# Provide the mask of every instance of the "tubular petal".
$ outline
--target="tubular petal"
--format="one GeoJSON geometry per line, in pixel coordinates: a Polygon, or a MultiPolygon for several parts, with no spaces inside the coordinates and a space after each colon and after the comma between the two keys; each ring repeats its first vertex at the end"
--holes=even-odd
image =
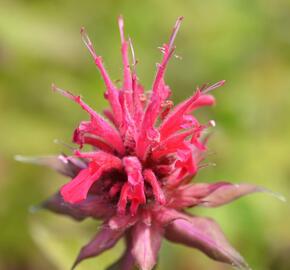
{"type": "Polygon", "coordinates": [[[66,202],[75,203],[81,201],[85,199],[87,195],[89,190],[94,183],[94,182],[98,180],[102,174],[102,173],[112,169],[122,169],[122,164],[120,159],[108,153],[102,151],[92,152],[82,152],[76,151],[75,153],[77,157],[93,159],[91,160],[93,161],[89,163],[89,167],[87,169],[83,169],[74,179],[65,185],[61,189],[61,193],[63,197],[66,202]]]}
{"type": "Polygon", "coordinates": [[[211,106],[214,105],[215,101],[215,98],[213,96],[209,95],[201,95],[199,99],[190,106],[189,111],[192,111],[197,109],[201,107],[207,106],[211,106]]]}
{"type": "Polygon", "coordinates": [[[123,158],[123,163],[128,176],[128,182],[132,185],[134,186],[141,182],[143,182],[143,177],[141,172],[142,168],[142,166],[138,159],[137,158],[133,156],[131,156],[123,158]]]}
{"type": "Polygon", "coordinates": [[[152,89],[153,93],[156,93],[158,91],[160,80],[161,82],[164,78],[164,74],[168,61],[172,55],[173,51],[174,51],[173,44],[180,27],[183,17],[179,17],[176,22],[173,30],[169,40],[168,45],[166,43],[163,47],[164,51],[164,56],[162,61],[158,68],[157,72],[153,85],[152,89]]]}
{"type": "Polygon", "coordinates": [[[90,159],[94,162],[100,166],[104,166],[108,169],[112,168],[113,169],[121,169],[122,167],[122,163],[120,159],[116,156],[106,152],[102,151],[85,152],[81,152],[77,150],[75,153],[76,156],[81,158],[90,159]]]}
{"type": "Polygon", "coordinates": [[[144,101],[142,97],[144,97],[144,90],[143,86],[138,83],[136,75],[134,75],[133,78],[133,89],[134,111],[133,117],[135,121],[136,126],[139,127],[142,123],[143,113],[144,113],[143,109],[144,105],[144,101]]]}
{"type": "Polygon", "coordinates": [[[83,144],[87,144],[92,146],[100,150],[102,150],[109,153],[113,153],[114,151],[110,145],[109,145],[101,139],[96,137],[88,136],[83,136],[83,144]]]}
{"type": "Polygon", "coordinates": [[[81,35],[83,40],[85,44],[92,56],[102,76],[106,86],[107,90],[107,96],[114,114],[114,118],[115,118],[117,123],[120,124],[122,120],[122,111],[121,106],[119,102],[119,94],[116,88],[109,77],[105,68],[104,67],[101,57],[97,55],[94,48],[92,43],[87,34],[85,28],[81,28],[81,35]]]}
{"type": "MultiPolygon", "coordinates": [[[[133,156],[131,156],[123,158],[123,162],[127,176],[128,189],[126,194],[127,198],[131,200],[131,212],[133,216],[136,212],[140,204],[145,204],[146,200],[144,189],[144,180],[142,174],[142,166],[140,162],[137,158],[133,156]]],[[[122,192],[121,195],[122,197],[122,192]]],[[[125,199],[125,194],[124,197],[125,199]]]]}
{"type": "Polygon", "coordinates": [[[194,132],[193,128],[192,130],[188,130],[181,133],[175,134],[167,138],[160,142],[156,148],[152,150],[152,158],[157,160],[163,156],[177,151],[179,148],[184,146],[184,140],[194,132]]]}
{"type": "Polygon", "coordinates": [[[101,170],[98,170],[96,175],[91,175],[90,169],[89,168],[81,171],[73,180],[66,184],[61,188],[61,194],[64,200],[65,201],[73,204],[81,201],[85,199],[86,199],[87,195],[88,192],[93,183],[99,178],[101,174],[101,170]]]}
{"type": "MultiPolygon", "coordinates": [[[[123,90],[131,90],[132,88],[132,82],[131,73],[128,56],[128,42],[125,38],[124,33],[124,24],[123,17],[121,16],[119,16],[118,21],[119,28],[121,40],[121,49],[123,64],[124,73],[123,82],[123,90]]],[[[132,102],[132,95],[127,97],[130,99],[128,101],[132,102]]]]}
{"type": "Polygon", "coordinates": [[[122,188],[121,191],[121,192],[117,207],[118,209],[118,213],[124,215],[126,211],[126,208],[128,200],[128,195],[130,187],[128,183],[125,183],[122,188]]]}
{"type": "Polygon", "coordinates": [[[198,89],[195,94],[190,98],[176,106],[169,114],[162,123],[159,128],[161,136],[161,140],[169,136],[180,129],[180,128],[183,123],[184,119],[184,115],[189,113],[194,110],[202,106],[209,106],[214,104],[214,99],[213,97],[208,95],[203,95],[198,89]]]}
{"type": "Polygon", "coordinates": [[[153,190],[154,195],[156,200],[161,204],[165,204],[166,200],[163,191],[160,186],[158,180],[155,175],[153,171],[150,169],[145,169],[143,173],[145,180],[147,180],[150,184],[153,190]]]}
{"type": "Polygon", "coordinates": [[[117,128],[118,128],[118,125],[111,110],[109,109],[105,109],[104,108],[103,113],[108,120],[117,128]]]}
{"type": "Polygon", "coordinates": [[[168,44],[163,45],[163,50],[164,54],[161,62],[158,66],[156,76],[152,88],[152,95],[148,105],[145,110],[142,122],[140,134],[137,141],[136,152],[138,156],[141,160],[145,160],[148,150],[149,145],[150,147],[150,141],[146,135],[146,131],[153,128],[156,120],[158,116],[161,111],[161,105],[167,98],[169,94],[169,88],[165,85],[164,80],[164,76],[168,62],[174,51],[173,45],[175,38],[180,26],[183,17],[179,17],[175,25],[171,36],[168,44]]]}
{"type": "Polygon", "coordinates": [[[176,169],[177,168],[179,168],[183,171],[180,174],[179,178],[184,178],[185,176],[192,175],[192,176],[196,174],[198,170],[197,162],[195,153],[194,152],[193,146],[187,143],[186,142],[184,149],[181,149],[177,150],[177,155],[178,159],[175,164],[176,169]]]}
{"type": "Polygon", "coordinates": [[[80,131],[83,133],[87,132],[91,132],[97,136],[104,139],[104,140],[116,148],[120,153],[124,153],[124,148],[120,135],[117,130],[112,127],[104,118],[97,113],[89,106],[84,102],[82,100],[79,96],[75,96],[69,92],[61,89],[53,85],[52,87],[54,91],[56,91],[65,96],[69,98],[81,106],[85,111],[89,113],[91,120],[90,122],[82,122],[79,128],[79,132],[80,131]]]}

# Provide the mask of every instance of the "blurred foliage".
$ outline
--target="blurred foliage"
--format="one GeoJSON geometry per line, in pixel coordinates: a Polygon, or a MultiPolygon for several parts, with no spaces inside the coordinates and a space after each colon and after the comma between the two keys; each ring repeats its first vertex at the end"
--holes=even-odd
{"type": "MultiPolygon", "coordinates": [[[[72,130],[80,120],[87,117],[77,106],[50,91],[51,82],[84,96],[86,101],[99,111],[106,106],[102,98],[104,85],[79,37],[80,26],[86,26],[98,52],[104,57],[107,68],[116,80],[121,77],[121,63],[119,53],[119,37],[116,21],[118,15],[123,13],[126,23],[126,31],[132,37],[139,62],[138,69],[140,79],[149,90],[155,70],[155,64],[160,58],[160,53],[157,49],[168,37],[171,28],[177,16],[184,15],[185,19],[177,39],[177,52],[183,59],[172,59],[167,75],[167,81],[173,90],[174,100],[178,102],[191,94],[196,85],[226,79],[227,85],[216,92],[217,106],[200,112],[204,120],[214,119],[218,122],[211,143],[209,161],[217,163],[216,167],[203,170],[196,179],[200,181],[229,180],[235,182],[248,182],[260,184],[289,197],[290,177],[290,120],[290,0],[226,0],[214,1],[194,0],[158,1],[108,0],[104,1],[88,0],[79,1],[67,0],[0,0],[0,121],[1,125],[0,142],[0,269],[11,270],[22,269],[69,269],[79,249],[96,231],[98,224],[89,220],[81,224],[44,212],[31,213],[27,210],[51,194],[67,180],[48,169],[17,163],[12,159],[15,154],[34,155],[58,153],[66,149],[53,143],[54,138],[69,142],[72,130]]],[[[266,195],[254,195],[218,209],[193,209],[194,213],[214,217],[222,226],[232,243],[246,258],[254,270],[289,270],[290,228],[289,206],[266,195]]],[[[213,262],[197,251],[165,242],[161,252],[159,269],[230,269],[230,267],[213,262]]],[[[102,269],[117,257],[123,249],[121,245],[97,258],[83,263],[78,269],[102,269]]]]}

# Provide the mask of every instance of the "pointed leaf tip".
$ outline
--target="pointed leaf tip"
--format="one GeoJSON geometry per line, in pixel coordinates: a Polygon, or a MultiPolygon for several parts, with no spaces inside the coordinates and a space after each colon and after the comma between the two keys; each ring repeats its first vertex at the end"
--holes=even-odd
{"type": "Polygon", "coordinates": [[[170,241],[186,245],[190,247],[197,248],[211,258],[217,261],[229,264],[237,269],[244,270],[251,270],[247,263],[243,258],[230,244],[225,237],[221,229],[217,223],[211,219],[207,218],[197,217],[189,217],[188,215],[187,219],[177,219],[167,226],[165,236],[170,241]]]}
{"type": "Polygon", "coordinates": [[[250,184],[229,184],[231,183],[216,183],[208,186],[211,191],[204,197],[200,201],[199,205],[206,207],[215,207],[223,205],[231,202],[239,198],[250,194],[257,193],[266,193],[273,196],[278,199],[285,202],[286,201],[285,197],[280,194],[267,189],[263,187],[250,184]],[[210,187],[213,187],[212,191],[210,187]]]}
{"type": "Polygon", "coordinates": [[[71,268],[72,270],[76,268],[77,265],[84,260],[93,257],[97,256],[103,252],[113,247],[123,235],[124,230],[112,230],[108,228],[110,227],[104,226],[103,227],[90,242],[81,249],[79,254],[77,258],[71,268]]]}
{"type": "Polygon", "coordinates": [[[278,192],[275,192],[263,187],[258,187],[259,191],[262,192],[266,193],[274,197],[282,202],[286,202],[287,200],[285,196],[278,192]]]}

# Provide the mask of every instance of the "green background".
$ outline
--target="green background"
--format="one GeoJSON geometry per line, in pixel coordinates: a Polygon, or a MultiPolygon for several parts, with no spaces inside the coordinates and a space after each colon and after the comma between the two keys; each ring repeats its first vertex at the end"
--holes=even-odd
{"type": "MultiPolygon", "coordinates": [[[[137,68],[141,80],[148,90],[155,72],[155,63],[161,59],[157,47],[167,40],[177,16],[184,15],[185,19],[176,41],[177,53],[182,59],[172,59],[166,78],[173,91],[173,99],[177,102],[191,95],[196,85],[226,79],[227,84],[215,92],[217,107],[203,109],[199,114],[203,120],[216,119],[217,125],[211,140],[209,160],[218,165],[201,171],[196,181],[210,181],[223,180],[256,183],[288,197],[290,184],[290,120],[290,0],[174,0],[142,1],[94,0],[61,0],[40,1],[0,0],[0,207],[0,269],[10,270],[42,269],[69,269],[79,249],[95,232],[99,224],[90,220],[80,224],[65,218],[42,211],[32,214],[28,210],[52,193],[67,180],[46,168],[18,163],[12,159],[15,154],[32,155],[55,154],[66,149],[52,142],[57,138],[69,143],[72,131],[81,119],[86,119],[86,114],[65,98],[51,92],[50,87],[52,82],[64,88],[83,95],[88,103],[98,110],[103,109],[106,105],[103,99],[104,86],[97,71],[79,36],[79,28],[85,25],[98,52],[103,56],[107,67],[114,80],[121,79],[121,69],[119,35],[117,25],[117,15],[124,14],[127,32],[132,37],[139,62],[137,68]]],[[[218,209],[192,209],[194,213],[214,217],[221,225],[229,239],[247,260],[254,270],[290,270],[290,231],[289,202],[283,203],[268,195],[258,194],[250,196],[218,209]]],[[[164,242],[160,257],[158,269],[202,270],[207,269],[227,270],[231,267],[212,261],[196,250],[164,242]]],[[[122,248],[122,243],[116,248],[82,264],[79,270],[102,269],[120,255],[122,248]]]]}

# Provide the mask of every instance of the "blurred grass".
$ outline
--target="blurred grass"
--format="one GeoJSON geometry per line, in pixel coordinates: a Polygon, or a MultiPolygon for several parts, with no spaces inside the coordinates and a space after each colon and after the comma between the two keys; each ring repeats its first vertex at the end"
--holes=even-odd
{"type": "MultiPolygon", "coordinates": [[[[144,85],[149,89],[155,70],[155,63],[161,58],[157,47],[165,41],[177,16],[184,15],[185,19],[177,39],[177,52],[184,60],[172,59],[167,75],[167,81],[173,90],[174,100],[178,102],[191,94],[196,85],[226,79],[227,85],[216,92],[217,106],[211,109],[203,110],[200,114],[203,119],[216,119],[217,126],[211,142],[211,161],[217,163],[216,167],[203,170],[196,180],[211,181],[224,179],[236,182],[250,182],[265,186],[289,197],[290,177],[289,152],[290,116],[290,0],[237,0],[205,1],[199,0],[161,1],[119,1],[115,0],[105,1],[85,0],[81,2],[64,0],[40,1],[0,0],[0,121],[1,125],[0,142],[0,194],[2,201],[0,205],[0,269],[68,269],[80,247],[94,232],[97,226],[93,221],[77,224],[64,218],[44,213],[29,214],[28,208],[50,195],[66,180],[47,169],[17,163],[12,159],[15,154],[35,155],[53,153],[65,150],[52,142],[56,138],[69,142],[72,130],[85,115],[78,107],[61,97],[50,92],[51,82],[82,95],[95,108],[100,110],[106,106],[103,100],[103,83],[79,37],[80,26],[86,26],[98,52],[104,57],[107,68],[116,80],[121,77],[121,63],[119,55],[119,36],[115,18],[121,13],[125,17],[127,33],[132,37],[138,60],[138,73],[144,85]]],[[[255,195],[218,209],[193,209],[194,213],[211,216],[217,219],[234,245],[246,257],[253,269],[258,270],[272,269],[279,270],[289,269],[290,234],[289,203],[283,204],[266,195],[255,195]]],[[[229,267],[212,262],[197,251],[165,243],[161,253],[159,269],[229,269],[229,267]]],[[[79,269],[101,269],[120,254],[120,247],[84,264],[79,269]]]]}

